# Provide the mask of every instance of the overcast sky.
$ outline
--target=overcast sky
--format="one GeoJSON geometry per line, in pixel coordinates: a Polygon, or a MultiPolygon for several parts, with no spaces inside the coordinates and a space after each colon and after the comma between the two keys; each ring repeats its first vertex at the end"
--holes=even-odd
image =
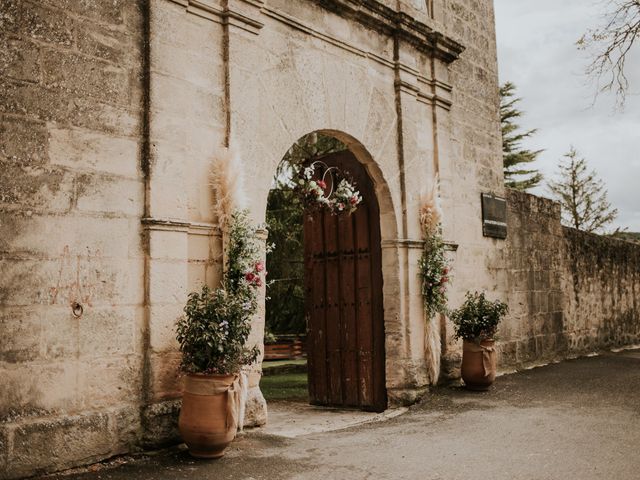
{"type": "MultiPolygon", "coordinates": [[[[616,226],[628,227],[630,231],[640,231],[640,41],[627,62],[632,94],[628,97],[624,111],[614,111],[615,99],[611,96],[600,96],[593,106],[594,86],[588,83],[583,73],[588,61],[586,54],[577,50],[574,44],[585,31],[598,25],[602,20],[602,0],[495,0],[497,36],[500,82],[510,81],[516,84],[518,96],[523,97],[520,107],[525,113],[519,122],[525,129],[538,128],[538,133],[525,144],[529,148],[546,150],[540,155],[537,166],[548,179],[557,173],[558,160],[573,145],[605,182],[611,203],[620,210],[616,226]]],[[[550,196],[545,186],[531,192],[539,195],[550,196]]]]}

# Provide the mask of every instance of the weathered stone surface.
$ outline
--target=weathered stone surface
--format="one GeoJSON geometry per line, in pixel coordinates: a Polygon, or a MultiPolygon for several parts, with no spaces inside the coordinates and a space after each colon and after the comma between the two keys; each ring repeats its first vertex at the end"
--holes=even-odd
{"type": "Polygon", "coordinates": [[[9,433],[8,428],[0,425],[0,478],[6,478],[6,474],[4,472],[8,471],[7,465],[10,447],[9,442],[9,433]]]}
{"type": "Polygon", "coordinates": [[[75,54],[64,54],[58,51],[48,51],[43,54],[42,68],[44,86],[54,90],[60,90],[79,96],[90,96],[106,103],[116,103],[125,105],[129,104],[129,79],[127,71],[96,59],[75,54]]]}
{"type": "Polygon", "coordinates": [[[248,389],[244,423],[244,427],[257,427],[265,425],[268,420],[268,407],[263,395],[258,386],[248,389]]]}
{"type": "Polygon", "coordinates": [[[50,125],[48,129],[49,139],[48,153],[52,164],[88,171],[109,173],[134,179],[139,177],[139,143],[138,139],[112,135],[93,130],[81,129],[60,128],[55,125],[50,125]]]}
{"type": "Polygon", "coordinates": [[[174,400],[150,404],[144,411],[142,420],[143,432],[141,445],[147,448],[155,448],[169,445],[177,443],[180,438],[178,428],[178,417],[181,404],[180,400],[174,400]]]}
{"type": "Polygon", "coordinates": [[[58,1],[9,0],[0,6],[0,221],[0,376],[3,385],[0,391],[0,471],[12,478],[90,462],[133,449],[141,421],[134,415],[124,415],[117,421],[106,413],[138,409],[141,382],[144,269],[140,221],[144,203],[140,169],[141,13],[136,2],[58,1]],[[72,315],[72,302],[81,303],[84,312],[79,319],[72,315]],[[104,413],[91,411],[100,406],[104,413]]]}
{"type": "Polygon", "coordinates": [[[45,124],[41,122],[36,122],[23,118],[2,117],[0,120],[0,134],[2,138],[0,145],[0,156],[10,164],[25,166],[41,166],[47,163],[49,152],[47,148],[47,133],[45,124]]]}
{"type": "Polygon", "coordinates": [[[491,268],[506,269],[510,314],[500,327],[500,362],[504,369],[544,363],[554,360],[640,342],[639,330],[640,316],[631,294],[640,284],[640,247],[631,243],[560,227],[560,206],[552,201],[510,190],[508,194],[509,214],[509,232],[503,261],[491,268]]]}
{"type": "Polygon", "coordinates": [[[0,63],[7,77],[30,82],[38,82],[41,77],[41,71],[39,61],[39,50],[36,44],[32,42],[20,42],[4,37],[0,39],[0,63]]]}
{"type": "Polygon", "coordinates": [[[111,433],[108,427],[108,416],[104,414],[95,414],[91,416],[67,416],[63,418],[51,420],[45,419],[24,424],[14,429],[13,436],[12,449],[8,464],[11,479],[38,472],[44,472],[61,469],[74,465],[90,463],[111,453],[112,442],[111,433]]]}
{"type": "Polygon", "coordinates": [[[48,43],[66,46],[73,44],[72,21],[62,9],[49,8],[39,5],[35,2],[20,0],[10,0],[3,3],[3,15],[0,21],[0,30],[7,33],[22,35],[48,43]]]}

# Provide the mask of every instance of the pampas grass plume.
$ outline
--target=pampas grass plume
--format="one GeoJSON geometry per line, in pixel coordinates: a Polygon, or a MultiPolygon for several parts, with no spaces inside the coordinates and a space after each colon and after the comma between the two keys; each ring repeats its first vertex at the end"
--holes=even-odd
{"type": "Polygon", "coordinates": [[[214,155],[210,176],[210,183],[213,190],[214,198],[214,212],[218,219],[218,222],[223,231],[228,224],[234,211],[245,208],[246,206],[246,199],[244,193],[244,178],[241,159],[237,149],[231,148],[221,147],[214,155]]]}
{"type": "Polygon", "coordinates": [[[439,178],[436,176],[430,188],[425,188],[420,196],[420,208],[419,212],[420,216],[420,221],[423,233],[425,236],[433,234],[436,230],[442,219],[442,215],[439,198],[439,178]]]}
{"type": "MultiPolygon", "coordinates": [[[[440,224],[442,220],[442,213],[439,196],[439,179],[436,175],[431,186],[423,191],[420,197],[420,221],[424,238],[437,233],[440,224]]],[[[427,359],[427,367],[431,385],[436,385],[438,381],[440,371],[441,357],[440,320],[438,314],[432,318],[426,319],[425,336],[425,355],[427,359]]]]}

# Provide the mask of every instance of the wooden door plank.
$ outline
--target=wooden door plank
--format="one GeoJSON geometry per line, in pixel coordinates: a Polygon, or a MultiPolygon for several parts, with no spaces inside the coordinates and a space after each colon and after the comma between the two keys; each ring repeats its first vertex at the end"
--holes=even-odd
{"type": "Polygon", "coordinates": [[[342,370],[342,378],[345,406],[358,406],[357,336],[356,297],[355,292],[356,288],[354,215],[342,215],[338,217],[339,225],[340,275],[340,306],[341,328],[342,370]]]}
{"type": "Polygon", "coordinates": [[[326,252],[326,297],[325,301],[327,368],[328,378],[327,382],[329,389],[328,396],[330,404],[337,405],[342,405],[342,384],[340,322],[340,311],[339,304],[340,294],[339,271],[338,222],[337,217],[328,212],[324,212],[324,229],[326,252]]]}

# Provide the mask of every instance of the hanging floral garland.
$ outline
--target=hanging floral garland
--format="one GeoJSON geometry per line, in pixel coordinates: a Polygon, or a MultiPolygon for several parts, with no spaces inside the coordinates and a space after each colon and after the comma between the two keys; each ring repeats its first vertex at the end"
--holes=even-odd
{"type": "Polygon", "coordinates": [[[332,214],[347,213],[353,213],[362,201],[362,197],[352,182],[336,167],[329,167],[324,162],[317,160],[303,168],[299,168],[296,189],[301,196],[305,205],[314,208],[327,208],[332,214]]]}
{"type": "Polygon", "coordinates": [[[441,348],[440,339],[440,324],[436,314],[447,314],[447,288],[450,281],[450,266],[445,254],[445,246],[442,235],[441,219],[442,217],[438,199],[436,178],[432,190],[421,198],[420,219],[424,243],[424,248],[419,264],[419,273],[421,280],[421,290],[426,320],[426,354],[431,383],[436,384],[439,376],[441,348]]]}

